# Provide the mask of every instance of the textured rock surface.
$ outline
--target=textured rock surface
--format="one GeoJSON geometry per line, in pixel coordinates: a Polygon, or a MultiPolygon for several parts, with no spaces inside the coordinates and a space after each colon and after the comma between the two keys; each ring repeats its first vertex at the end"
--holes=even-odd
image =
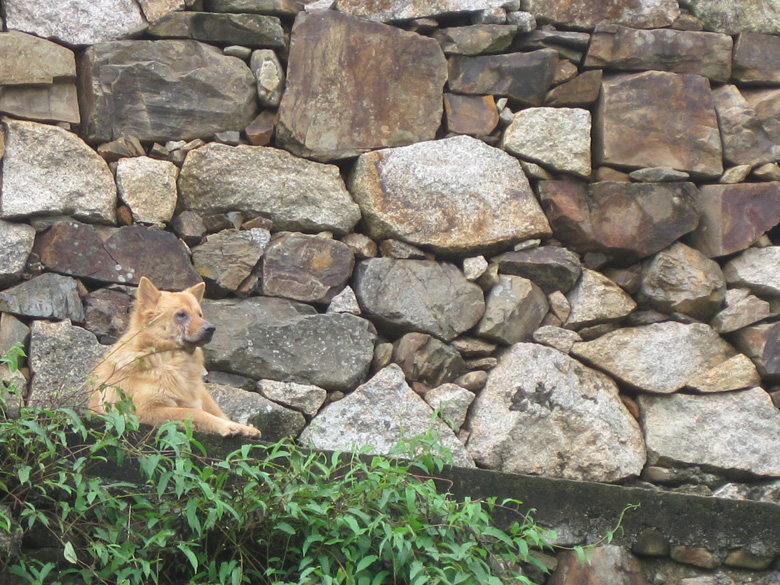
{"type": "Polygon", "coordinates": [[[297,18],[292,32],[286,89],[280,105],[277,139],[281,145],[296,154],[322,160],[331,160],[354,156],[372,149],[404,145],[434,138],[441,121],[442,109],[442,90],[447,76],[445,60],[437,41],[378,23],[374,23],[332,11],[305,13],[297,18]],[[330,55],[327,61],[318,58],[323,54],[330,55]]]}
{"type": "Polygon", "coordinates": [[[182,289],[200,282],[201,278],[192,266],[186,248],[172,233],[137,225],[99,230],[91,225],[69,220],[57,221],[49,230],[37,236],[34,250],[44,267],[50,270],[77,277],[118,284],[137,284],[142,276],[147,276],[160,288],[168,290],[182,289]]]}
{"type": "Polygon", "coordinates": [[[4,55],[0,66],[0,85],[6,86],[21,85],[49,85],[59,81],[74,81],[76,77],[76,67],[74,53],[69,49],[53,42],[20,32],[12,30],[5,33],[0,33],[0,54],[4,55]]]}
{"type": "Polygon", "coordinates": [[[609,545],[595,547],[589,550],[588,563],[582,563],[575,551],[566,551],[558,557],[559,562],[549,581],[549,585],[598,585],[602,583],[609,583],[613,585],[642,585],[646,583],[639,559],[620,546],[609,545]]]}
{"type": "Polygon", "coordinates": [[[702,208],[702,214],[698,226],[689,236],[691,245],[712,258],[723,256],[746,249],[758,240],[765,231],[780,223],[780,183],[771,182],[767,183],[747,183],[731,185],[705,185],[701,187],[699,200],[702,208]]]}
{"type": "Polygon", "coordinates": [[[94,335],[80,327],[72,326],[67,320],[54,323],[34,320],[31,330],[31,349],[29,363],[33,378],[27,404],[49,407],[65,406],[81,410],[87,407],[89,389],[86,384],[92,369],[106,352],[105,346],[100,345],[94,335]]]}
{"type": "Polygon", "coordinates": [[[457,350],[428,334],[415,332],[406,334],[396,341],[393,347],[392,362],[398,364],[401,368],[408,382],[421,382],[430,387],[438,386],[452,381],[465,371],[466,366],[461,356],[457,350]]]}
{"type": "Polygon", "coordinates": [[[94,44],[127,37],[131,33],[143,28],[145,23],[138,5],[131,0],[8,0],[4,2],[7,30],[17,30],[63,42],[69,45],[79,45],[94,44]]]}
{"type": "Polygon", "coordinates": [[[84,320],[84,312],[78,292],[77,283],[74,279],[57,274],[47,273],[0,292],[0,311],[7,312],[21,316],[42,319],[64,320],[68,319],[81,324],[84,320]]]}
{"type": "Polygon", "coordinates": [[[731,57],[733,41],[729,35],[667,29],[649,30],[638,30],[626,27],[610,25],[601,25],[596,28],[589,46],[584,66],[633,71],[644,70],[658,70],[700,75],[708,78],[714,82],[727,82],[731,74],[731,57]]]}
{"type": "Polygon", "coordinates": [[[535,14],[540,21],[549,21],[569,24],[581,28],[591,28],[604,21],[640,28],[658,28],[667,26],[673,23],[680,13],[678,3],[672,0],[650,0],[638,3],[630,0],[609,0],[598,2],[560,2],[556,0],[523,0],[521,4],[522,8],[535,14]]]}
{"type": "Polygon", "coordinates": [[[229,386],[217,384],[208,384],[207,388],[227,416],[233,420],[242,424],[249,424],[261,430],[263,441],[276,442],[286,437],[297,437],[306,425],[306,419],[300,412],[284,407],[256,393],[229,386]]]}
{"type": "Polygon", "coordinates": [[[737,354],[718,365],[702,372],[687,382],[686,386],[702,393],[723,392],[751,388],[760,385],[761,378],[753,362],[746,356],[742,354],[737,354]]]}
{"type": "Polygon", "coordinates": [[[83,133],[89,141],[106,142],[128,135],[150,141],[185,140],[210,137],[217,132],[244,129],[256,116],[257,98],[254,76],[248,66],[241,60],[223,55],[217,48],[191,40],[161,40],[157,41],[124,41],[94,45],[86,50],[81,60],[80,79],[83,133]]]}
{"type": "Polygon", "coordinates": [[[750,31],[755,32],[780,33],[780,5],[774,0],[747,0],[736,3],[724,3],[717,0],[688,0],[686,4],[694,15],[702,22],[706,29],[729,34],[750,31]]]}
{"type": "Polygon", "coordinates": [[[719,265],[706,257],[698,251],[679,242],[660,252],[644,265],[640,293],[657,310],[664,313],[680,312],[704,321],[710,320],[720,308],[725,297],[725,280],[719,265]]]}
{"type": "Polygon", "coordinates": [[[709,327],[702,324],[687,325],[675,322],[665,322],[638,327],[624,328],[591,341],[575,343],[571,353],[629,385],[643,391],[666,394],[679,390],[693,377],[720,364],[733,354],[734,350],[709,327]]]}
{"type": "Polygon", "coordinates": [[[77,218],[102,223],[115,223],[116,188],[113,177],[105,161],[75,135],[61,128],[31,122],[4,119],[2,124],[5,130],[5,152],[3,159],[1,214],[4,218],[34,215],[71,215],[77,218]]]}
{"type": "Polygon", "coordinates": [[[735,337],[735,343],[739,350],[752,359],[762,377],[775,382],[780,376],[780,323],[765,323],[746,327],[736,332],[735,337]]]}
{"type": "Polygon", "coordinates": [[[757,166],[777,160],[780,156],[780,145],[773,143],[773,138],[769,133],[754,109],[736,86],[732,85],[725,85],[712,92],[722,138],[724,159],[727,164],[734,165],[745,165],[757,166]]]}
{"type": "Polygon", "coordinates": [[[281,232],[274,235],[269,244],[264,256],[262,271],[262,293],[269,296],[279,296],[305,302],[328,303],[343,289],[351,275],[354,265],[354,255],[349,247],[341,242],[322,237],[286,232],[281,232]]]}
{"type": "Polygon", "coordinates": [[[637,74],[619,75],[603,80],[601,93],[594,117],[594,158],[601,164],[632,168],[643,167],[670,167],[705,177],[717,177],[723,172],[720,134],[708,81],[700,76],[651,71],[637,74]]]}
{"type": "Polygon", "coordinates": [[[405,332],[414,330],[429,333],[447,341],[469,329],[481,318],[485,308],[483,293],[477,285],[467,281],[460,270],[451,264],[425,260],[398,260],[385,258],[363,260],[356,267],[354,284],[357,297],[365,314],[387,329],[405,332]]]}
{"type": "Polygon", "coordinates": [[[361,0],[340,0],[338,6],[341,11],[379,21],[390,21],[414,19],[463,12],[472,12],[497,8],[501,8],[506,4],[506,0],[431,0],[424,2],[419,2],[412,0],[380,0],[368,3],[361,0]]]}
{"type": "Polygon", "coordinates": [[[148,157],[121,158],[117,163],[116,180],[119,197],[130,209],[135,222],[144,223],[158,223],[171,221],[176,207],[177,197],[177,188],[176,184],[179,170],[172,162],[155,160],[148,157]]]}
{"type": "Polygon", "coordinates": [[[259,228],[254,228],[247,230],[224,230],[208,236],[205,242],[192,249],[192,259],[195,270],[208,282],[212,282],[222,289],[236,292],[250,275],[264,253],[271,237],[269,231],[259,228]]]}
{"type": "Polygon", "coordinates": [[[376,336],[373,326],[366,320],[347,314],[318,314],[315,309],[307,305],[283,299],[267,297],[255,297],[244,300],[205,301],[204,314],[217,328],[213,341],[204,348],[208,368],[236,373],[255,379],[271,379],[316,385],[328,390],[350,391],[364,379],[373,356],[373,347],[376,336]]]}
{"type": "Polygon", "coordinates": [[[151,36],[159,38],[185,38],[212,43],[229,43],[254,48],[286,48],[287,42],[280,20],[275,17],[252,14],[216,14],[197,12],[174,12],[161,18],[150,27],[148,32],[151,36]]]}
{"type": "Polygon", "coordinates": [[[549,234],[549,225],[536,200],[519,163],[509,155],[474,138],[461,136],[443,140],[365,154],[359,157],[349,181],[349,188],[360,207],[370,235],[375,239],[397,238],[416,245],[424,245],[443,252],[468,252],[549,234]]]}
{"type": "Polygon", "coordinates": [[[757,322],[769,316],[771,310],[768,302],[750,294],[749,289],[736,289],[727,290],[724,299],[724,307],[714,318],[711,323],[712,327],[721,334],[732,332],[757,322]]]}
{"type": "Polygon", "coordinates": [[[588,110],[576,108],[528,108],[517,113],[504,135],[503,146],[506,150],[522,159],[538,163],[557,172],[571,173],[586,178],[591,175],[591,116],[588,110]]]}
{"type": "Polygon", "coordinates": [[[525,105],[540,106],[543,102],[546,94],[552,84],[558,60],[557,52],[550,49],[542,49],[528,53],[517,53],[471,57],[463,56],[454,56],[449,59],[449,87],[453,92],[468,94],[490,94],[509,97],[525,105]]]}
{"type": "Polygon", "coordinates": [[[449,424],[454,431],[458,431],[462,427],[465,422],[469,407],[475,398],[474,393],[456,384],[444,384],[430,390],[425,394],[424,399],[434,410],[438,410],[440,418],[449,424]]]}
{"type": "Polygon", "coordinates": [[[640,258],[656,253],[671,244],[680,237],[696,228],[701,211],[696,187],[691,183],[647,183],[601,182],[588,185],[565,181],[541,181],[538,188],[542,206],[557,237],[576,250],[582,252],[603,252],[627,258],[640,258]]]}
{"type": "Polygon", "coordinates": [[[487,384],[474,402],[468,424],[471,434],[467,446],[476,463],[480,466],[515,473],[534,474],[590,481],[613,481],[639,474],[644,464],[644,445],[639,427],[620,402],[616,386],[604,375],[590,370],[557,350],[533,344],[515,344],[503,355],[497,367],[490,372],[487,384]]]}
{"type": "Polygon", "coordinates": [[[695,396],[679,394],[668,396],[640,396],[639,400],[648,453],[648,463],[670,466],[679,465],[701,465],[727,473],[748,472],[759,475],[780,476],[780,453],[770,446],[780,441],[780,412],[774,407],[768,394],[760,387],[740,392],[721,393],[707,396],[695,396]]]}
{"type": "Polygon", "coordinates": [[[579,278],[582,270],[580,261],[576,254],[562,247],[548,246],[542,246],[524,250],[508,252],[494,258],[502,274],[522,276],[532,281],[548,294],[558,291],[566,293],[572,288],[579,278]]]}
{"type": "Polygon", "coordinates": [[[749,248],[725,264],[723,271],[726,280],[729,284],[750,289],[758,294],[763,294],[773,297],[780,296],[780,246],[772,246],[765,248],[749,248]]]}
{"type": "Polygon", "coordinates": [[[190,152],[185,160],[179,179],[180,201],[185,208],[206,213],[218,213],[230,211],[241,211],[259,213],[271,219],[276,229],[312,231],[332,230],[338,233],[349,231],[360,218],[360,212],[347,191],[337,167],[299,159],[281,150],[266,147],[240,146],[235,147],[218,144],[211,144],[190,152]]]}
{"type": "Polygon", "coordinates": [[[406,383],[402,372],[398,366],[391,365],[381,371],[368,381],[342,400],[328,405],[315,417],[299,439],[301,443],[317,449],[336,450],[345,450],[371,446],[371,453],[388,454],[400,440],[426,433],[431,428],[440,434],[441,445],[451,450],[453,461],[458,466],[473,467],[473,462],[466,450],[445,423],[433,417],[433,411],[406,383]]]}
{"type": "Polygon", "coordinates": [[[16,283],[21,280],[28,258],[33,246],[35,235],[35,231],[30,225],[13,223],[0,220],[0,286],[5,287],[16,283]]]}
{"type": "Polygon", "coordinates": [[[567,296],[571,307],[571,311],[565,323],[565,327],[572,329],[577,329],[597,324],[618,321],[633,311],[636,307],[635,301],[616,284],[599,272],[583,268],[581,278],[567,296]]]}
{"type": "Polygon", "coordinates": [[[537,329],[548,311],[549,306],[545,293],[530,280],[518,276],[500,275],[498,284],[493,287],[487,297],[485,313],[475,329],[476,334],[483,338],[500,343],[509,344],[530,340],[533,331],[537,329]]]}
{"type": "Polygon", "coordinates": [[[257,389],[264,397],[275,402],[301,412],[306,415],[313,416],[317,413],[327,398],[327,391],[316,386],[271,380],[260,380],[257,384],[257,389]]]}

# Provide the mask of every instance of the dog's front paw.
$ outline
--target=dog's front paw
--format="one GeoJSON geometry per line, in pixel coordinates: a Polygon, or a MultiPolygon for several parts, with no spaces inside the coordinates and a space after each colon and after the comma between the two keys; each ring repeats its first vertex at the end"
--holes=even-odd
{"type": "Polygon", "coordinates": [[[240,436],[255,439],[261,438],[261,431],[253,426],[245,425],[231,421],[227,421],[221,431],[222,436],[227,437],[233,437],[240,436]]]}

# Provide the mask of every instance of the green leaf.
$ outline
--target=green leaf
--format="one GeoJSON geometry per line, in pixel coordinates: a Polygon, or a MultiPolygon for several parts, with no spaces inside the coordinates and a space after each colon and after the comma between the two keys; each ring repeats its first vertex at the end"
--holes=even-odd
{"type": "Polygon", "coordinates": [[[186,507],[186,516],[188,524],[193,532],[198,535],[200,535],[202,531],[202,527],[198,515],[198,501],[195,497],[188,500],[186,507]]]}
{"type": "Polygon", "coordinates": [[[359,573],[363,571],[367,568],[379,558],[375,555],[369,555],[362,558],[357,565],[356,572],[359,573]]]}
{"type": "Polygon", "coordinates": [[[189,544],[185,543],[178,543],[177,547],[187,558],[191,565],[194,571],[198,570],[199,563],[198,558],[194,551],[191,549],[189,544]]]}
{"type": "Polygon", "coordinates": [[[70,563],[73,564],[78,564],[78,559],[72,543],[69,541],[65,543],[63,554],[65,559],[70,563]]]}

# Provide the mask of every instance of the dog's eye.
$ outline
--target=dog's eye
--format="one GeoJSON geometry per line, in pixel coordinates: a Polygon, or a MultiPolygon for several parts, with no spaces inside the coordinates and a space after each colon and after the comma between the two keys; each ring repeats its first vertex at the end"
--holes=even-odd
{"type": "Polygon", "coordinates": [[[186,321],[189,317],[188,313],[183,310],[179,310],[175,315],[176,320],[181,322],[186,321]]]}

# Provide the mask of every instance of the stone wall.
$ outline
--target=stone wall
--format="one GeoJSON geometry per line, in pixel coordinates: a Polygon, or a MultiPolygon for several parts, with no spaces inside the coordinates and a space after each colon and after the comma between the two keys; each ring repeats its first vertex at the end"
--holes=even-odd
{"type": "MultiPolygon", "coordinates": [[[[145,275],[162,288],[177,289],[206,281],[205,316],[218,327],[206,351],[211,389],[230,417],[258,425],[268,440],[291,434],[321,450],[369,444],[384,452],[403,434],[428,428],[434,407],[442,412],[438,430],[457,463],[510,473],[780,503],[780,321],[780,36],[780,5],[777,1],[661,0],[646,1],[460,0],[362,2],[358,0],[0,0],[0,113],[0,351],[21,340],[30,355],[23,385],[28,403],[83,403],[85,376],[126,325],[135,284],[145,275]]],[[[715,571],[662,577],[669,584],[700,585],[777,578],[777,548],[736,555],[677,555],[676,560],[715,571]],[[728,557],[732,566],[764,571],[747,577],[717,569],[728,557]]]]}

